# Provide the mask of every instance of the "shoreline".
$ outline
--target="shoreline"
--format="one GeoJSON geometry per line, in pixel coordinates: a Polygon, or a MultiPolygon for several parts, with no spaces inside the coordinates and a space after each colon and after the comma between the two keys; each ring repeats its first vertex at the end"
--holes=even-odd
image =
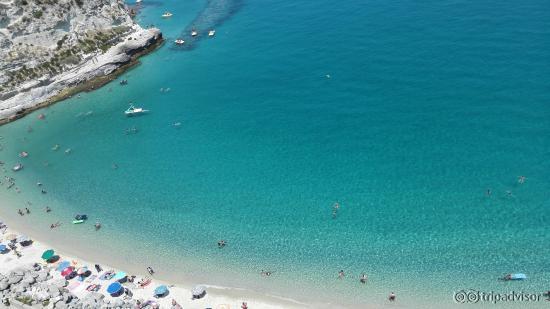
{"type": "MultiPolygon", "coordinates": [[[[309,305],[271,295],[267,295],[244,289],[212,285],[205,283],[196,283],[206,287],[207,292],[206,296],[198,300],[191,300],[191,290],[194,284],[188,283],[174,284],[160,279],[156,279],[154,275],[148,276],[144,273],[132,273],[137,276],[136,283],[141,278],[151,277],[152,282],[143,289],[139,288],[131,289],[134,299],[154,300],[158,302],[161,308],[170,307],[172,298],[184,308],[203,308],[207,307],[218,308],[240,308],[242,302],[246,302],[250,308],[263,308],[267,309],[286,308],[292,309],[305,308],[311,308],[309,305]],[[157,299],[153,298],[153,290],[159,285],[165,285],[169,287],[169,295],[164,298],[157,299]]],[[[57,251],[55,247],[43,242],[38,239],[31,238],[35,242],[30,246],[21,250],[18,245],[18,250],[24,255],[18,260],[13,253],[9,253],[0,255],[0,273],[6,276],[13,270],[28,264],[41,262],[40,254],[47,249],[54,249],[56,254],[60,256],[60,260],[75,261],[79,267],[85,265],[92,270],[95,264],[100,264],[104,271],[109,270],[124,271],[108,265],[102,261],[95,261],[91,262],[79,256],[68,254],[62,251],[57,251]]],[[[85,288],[89,284],[102,284],[102,288],[98,292],[106,296],[104,300],[115,301],[116,297],[111,297],[106,291],[106,286],[114,280],[100,282],[97,278],[92,282],[87,282],[70,292],[82,300],[88,293],[85,288]]],[[[9,234],[22,235],[20,227],[13,228],[8,225],[7,229],[0,230],[0,243],[6,244],[5,236],[9,234]]],[[[54,280],[62,278],[58,272],[51,271],[54,280]]],[[[99,277],[99,273],[93,270],[93,274],[99,277]]],[[[54,268],[58,263],[52,263],[54,268]]],[[[76,278],[68,282],[73,283],[76,278]]]]}
{"type": "Polygon", "coordinates": [[[140,64],[139,58],[153,52],[162,46],[164,42],[163,38],[162,38],[143,50],[133,55],[132,56],[129,62],[118,67],[114,71],[107,75],[103,76],[98,76],[83,82],[83,83],[73,86],[64,89],[60,92],[43,101],[42,101],[31,107],[21,109],[14,114],[6,118],[0,118],[0,126],[4,125],[22,118],[35,111],[55,104],[69,98],[82,92],[88,92],[96,90],[102,87],[140,64]]]}
{"type": "Polygon", "coordinates": [[[17,120],[37,110],[64,100],[84,91],[88,92],[100,88],[141,63],[138,59],[160,48],[165,41],[159,29],[144,29],[135,24],[135,31],[124,38],[123,42],[110,48],[107,52],[94,55],[74,68],[52,77],[47,85],[37,84],[5,98],[4,104],[9,106],[0,106],[0,126],[17,120]],[[125,42],[132,38],[141,42],[135,44],[125,42]],[[39,94],[35,96],[35,92],[45,92],[39,94]]]}

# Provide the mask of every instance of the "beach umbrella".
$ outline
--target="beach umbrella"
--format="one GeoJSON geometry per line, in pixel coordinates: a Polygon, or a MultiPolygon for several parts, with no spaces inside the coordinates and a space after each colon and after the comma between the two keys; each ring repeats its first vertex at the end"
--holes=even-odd
{"type": "Polygon", "coordinates": [[[154,294],[158,296],[164,295],[168,292],[168,288],[164,285],[161,285],[156,288],[155,287],[154,294]]]}
{"type": "Polygon", "coordinates": [[[59,263],[56,268],[57,271],[61,271],[65,269],[70,266],[70,262],[68,261],[63,261],[59,263]]]}
{"type": "Polygon", "coordinates": [[[22,236],[17,237],[16,241],[19,243],[29,241],[30,239],[30,238],[24,235],[20,235],[22,236]]]}
{"type": "Polygon", "coordinates": [[[192,291],[193,298],[201,298],[206,292],[206,288],[204,286],[200,285],[193,287],[192,291]]]}
{"type": "Polygon", "coordinates": [[[0,252],[2,252],[6,250],[7,249],[6,245],[0,244],[0,252]]]}
{"type": "Polygon", "coordinates": [[[46,260],[50,260],[54,255],[54,250],[50,249],[45,251],[44,251],[42,255],[42,259],[46,260]]]}
{"type": "Polygon", "coordinates": [[[80,267],[77,271],[77,274],[80,275],[85,274],[88,270],[88,269],[85,265],[84,267],[80,267]]]}
{"type": "Polygon", "coordinates": [[[69,266],[70,267],[66,267],[61,273],[62,276],[67,276],[73,272],[74,270],[74,268],[69,266]]]}
{"type": "Polygon", "coordinates": [[[13,241],[13,240],[17,239],[17,235],[13,234],[9,234],[3,238],[5,238],[5,239],[9,241],[13,241]]]}
{"type": "Polygon", "coordinates": [[[113,282],[115,283],[111,283],[107,288],[107,292],[110,294],[115,294],[119,292],[123,287],[122,286],[119,282],[113,282]]]}
{"type": "Polygon", "coordinates": [[[114,275],[113,279],[118,281],[119,280],[124,278],[128,275],[124,272],[118,272],[114,275]]]}

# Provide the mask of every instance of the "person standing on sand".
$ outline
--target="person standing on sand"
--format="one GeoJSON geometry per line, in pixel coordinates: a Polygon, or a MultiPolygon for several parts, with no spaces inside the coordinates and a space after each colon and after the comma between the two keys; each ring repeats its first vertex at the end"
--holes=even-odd
{"type": "Polygon", "coordinates": [[[26,213],[29,214],[30,214],[30,210],[27,208],[25,208],[26,213]]]}
{"type": "Polygon", "coordinates": [[[368,278],[367,279],[367,275],[363,273],[363,275],[362,273],[360,277],[360,281],[363,285],[364,284],[366,283],[368,278]]]}
{"type": "Polygon", "coordinates": [[[395,293],[393,292],[392,291],[388,297],[388,300],[391,302],[395,301],[396,297],[395,293]]]}
{"type": "Polygon", "coordinates": [[[242,302],[241,309],[248,309],[247,302],[242,302]]]}
{"type": "Polygon", "coordinates": [[[155,273],[153,269],[149,266],[148,265],[147,270],[150,275],[153,275],[155,273]]]}
{"type": "Polygon", "coordinates": [[[176,299],[172,299],[171,303],[172,307],[170,308],[175,309],[182,309],[181,305],[178,304],[175,300],[176,299]]]}

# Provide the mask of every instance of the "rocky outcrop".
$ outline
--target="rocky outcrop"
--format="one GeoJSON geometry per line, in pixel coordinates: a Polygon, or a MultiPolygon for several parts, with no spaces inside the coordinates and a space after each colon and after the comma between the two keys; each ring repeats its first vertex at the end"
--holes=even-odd
{"type": "Polygon", "coordinates": [[[16,118],[38,107],[52,103],[76,92],[89,89],[94,86],[85,86],[88,82],[100,79],[100,84],[106,81],[105,78],[119,69],[129,66],[139,55],[156,47],[162,40],[162,33],[157,29],[144,29],[133,22],[122,0],[97,0],[93,1],[73,0],[0,0],[0,123],[16,118]]]}
{"type": "MultiPolygon", "coordinates": [[[[130,298],[124,298],[106,299],[103,294],[91,292],[80,299],[64,287],[69,283],[65,280],[61,279],[54,280],[48,268],[35,267],[37,265],[29,265],[25,267],[11,271],[8,275],[0,274],[0,307],[12,305],[16,308],[120,308],[135,308],[137,301],[130,298]]],[[[150,306],[146,306],[145,308],[150,308],[150,306]]]]}

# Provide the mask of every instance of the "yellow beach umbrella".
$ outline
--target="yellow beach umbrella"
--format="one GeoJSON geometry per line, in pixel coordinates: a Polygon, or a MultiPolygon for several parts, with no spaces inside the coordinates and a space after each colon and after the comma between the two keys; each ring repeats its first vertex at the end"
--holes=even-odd
{"type": "Polygon", "coordinates": [[[4,237],[5,240],[12,241],[16,239],[17,237],[17,235],[16,235],[12,233],[13,234],[9,234],[4,237]]]}

